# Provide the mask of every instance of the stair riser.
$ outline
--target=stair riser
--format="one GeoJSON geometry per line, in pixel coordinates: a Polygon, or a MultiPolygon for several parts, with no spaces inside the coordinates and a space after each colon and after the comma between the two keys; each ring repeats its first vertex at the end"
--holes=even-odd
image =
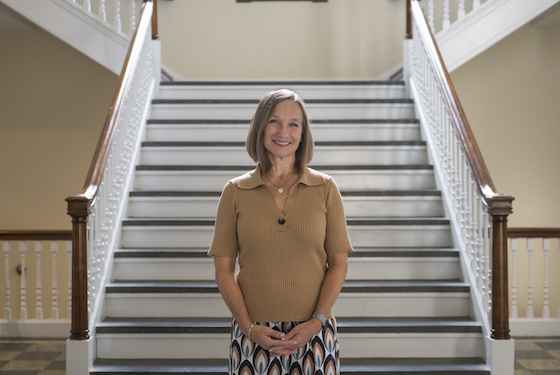
{"type": "MultiPolygon", "coordinates": [[[[413,104],[394,104],[308,104],[306,108],[311,119],[412,119],[415,115],[413,104]]],[[[225,119],[229,120],[233,119],[240,120],[251,119],[257,107],[257,103],[253,104],[238,104],[234,105],[228,104],[152,104],[151,119],[225,119]]]]}
{"type": "MultiPolygon", "coordinates": [[[[348,217],[440,217],[444,215],[441,197],[351,197],[347,196],[343,198],[345,212],[348,217]]],[[[210,218],[215,217],[218,205],[219,197],[130,197],[128,208],[128,217],[176,218],[185,217],[193,217],[210,218]]]]}
{"type": "MultiPolygon", "coordinates": [[[[342,358],[420,358],[424,357],[429,358],[480,357],[482,345],[480,334],[453,333],[439,334],[435,333],[419,334],[348,334],[340,333],[339,338],[342,358]]],[[[98,334],[97,339],[97,350],[98,358],[128,358],[132,359],[157,358],[172,359],[193,358],[215,358],[220,359],[227,358],[230,341],[230,334],[218,334],[98,334]]]]}
{"type": "MultiPolygon", "coordinates": [[[[404,226],[349,226],[348,230],[353,247],[436,247],[451,247],[450,227],[445,225],[404,226]]],[[[153,226],[125,226],[122,232],[122,248],[209,248],[211,244],[214,230],[213,226],[194,226],[190,227],[184,226],[175,227],[153,226]]]]}
{"type": "Polygon", "coordinates": [[[404,98],[404,85],[339,85],[327,88],[323,85],[296,85],[287,84],[283,85],[274,85],[228,86],[161,86],[159,99],[255,99],[259,100],[267,94],[278,89],[286,88],[297,93],[305,100],[312,99],[400,99],[404,98]]]}
{"type": "MultiPolygon", "coordinates": [[[[382,170],[360,171],[336,171],[320,170],[334,177],[340,190],[364,190],[368,189],[379,190],[402,190],[425,189],[435,189],[435,179],[432,171],[428,170],[382,170]]],[[[134,183],[134,190],[221,190],[229,180],[247,172],[248,171],[195,171],[137,171],[134,183]]]]}
{"type": "MultiPolygon", "coordinates": [[[[385,280],[395,280],[412,279],[421,280],[456,279],[460,278],[460,269],[458,259],[454,258],[449,259],[443,258],[349,258],[347,280],[364,280],[368,279],[385,280]]],[[[118,280],[168,280],[215,280],[213,258],[208,258],[120,258],[115,260],[112,277],[118,280]]]]}
{"type": "MultiPolygon", "coordinates": [[[[311,128],[314,141],[351,141],[368,139],[379,141],[409,141],[420,140],[419,126],[415,124],[345,124],[312,124],[311,128]]],[[[246,125],[217,125],[213,124],[187,125],[170,125],[160,124],[147,126],[146,141],[192,141],[245,141],[249,128],[249,119],[246,125]]]]}
{"type": "MultiPolygon", "coordinates": [[[[335,316],[340,317],[354,317],[358,315],[364,317],[431,317],[435,316],[446,317],[462,317],[468,315],[470,297],[468,293],[341,293],[333,309],[335,316]]],[[[219,293],[174,293],[164,294],[108,293],[106,297],[106,306],[107,316],[115,318],[123,317],[130,318],[153,317],[169,318],[202,317],[227,317],[232,316],[219,293]]]]}
{"type": "MultiPolygon", "coordinates": [[[[369,165],[395,165],[428,164],[428,159],[425,146],[402,146],[366,147],[358,146],[350,147],[346,146],[332,147],[321,146],[316,148],[312,163],[327,165],[346,165],[350,164],[369,165]]],[[[145,147],[141,154],[140,164],[149,165],[175,165],[179,164],[188,165],[220,165],[225,163],[241,165],[246,164],[253,164],[252,160],[244,147],[145,147]]]]}

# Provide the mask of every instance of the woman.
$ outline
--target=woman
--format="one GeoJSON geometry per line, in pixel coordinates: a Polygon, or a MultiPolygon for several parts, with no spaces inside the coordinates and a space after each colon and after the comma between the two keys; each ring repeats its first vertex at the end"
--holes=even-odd
{"type": "Polygon", "coordinates": [[[344,282],[347,270],[347,255],[352,249],[348,236],[341,197],[335,182],[331,177],[306,167],[313,155],[314,147],[304,102],[297,94],[287,90],[279,90],[269,94],[262,99],[251,122],[246,144],[249,155],[258,163],[256,169],[228,182],[223,190],[218,209],[213,242],[209,252],[214,258],[217,284],[224,300],[233,316],[229,374],[317,374],[339,374],[339,363],[335,321],[331,311],[344,282]],[[240,272],[235,273],[237,256],[240,272]]]}

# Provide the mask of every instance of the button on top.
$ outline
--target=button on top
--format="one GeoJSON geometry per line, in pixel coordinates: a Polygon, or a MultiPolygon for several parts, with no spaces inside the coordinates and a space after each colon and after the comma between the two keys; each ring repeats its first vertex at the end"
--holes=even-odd
{"type": "Polygon", "coordinates": [[[286,220],[283,218],[282,218],[278,220],[278,223],[282,225],[285,224],[286,220]]]}

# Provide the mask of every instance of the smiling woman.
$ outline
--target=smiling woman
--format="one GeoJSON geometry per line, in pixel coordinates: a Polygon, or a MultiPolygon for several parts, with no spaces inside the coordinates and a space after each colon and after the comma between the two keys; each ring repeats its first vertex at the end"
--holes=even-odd
{"type": "Polygon", "coordinates": [[[226,304],[233,315],[229,365],[229,374],[279,373],[339,374],[339,352],[335,321],[332,308],[341,290],[347,271],[347,253],[353,250],[349,240],[341,196],[332,177],[306,167],[312,158],[314,147],[304,102],[298,95],[288,90],[278,90],[265,96],[261,101],[252,120],[246,144],[249,154],[258,164],[256,169],[227,183],[222,193],[215,224],[214,240],[208,254],[214,257],[217,284],[226,304]],[[240,270],[236,275],[237,262],[240,270]]]}

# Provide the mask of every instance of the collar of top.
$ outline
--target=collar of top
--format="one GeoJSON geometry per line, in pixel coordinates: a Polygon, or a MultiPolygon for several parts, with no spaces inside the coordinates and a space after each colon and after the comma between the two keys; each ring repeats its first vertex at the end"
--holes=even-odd
{"type": "MultiPolygon", "coordinates": [[[[237,178],[237,186],[242,189],[252,189],[265,184],[261,177],[261,173],[258,165],[255,169],[237,178]]],[[[299,180],[295,183],[302,183],[308,186],[318,186],[323,184],[327,182],[328,176],[307,167],[306,167],[300,175],[299,180]]]]}

